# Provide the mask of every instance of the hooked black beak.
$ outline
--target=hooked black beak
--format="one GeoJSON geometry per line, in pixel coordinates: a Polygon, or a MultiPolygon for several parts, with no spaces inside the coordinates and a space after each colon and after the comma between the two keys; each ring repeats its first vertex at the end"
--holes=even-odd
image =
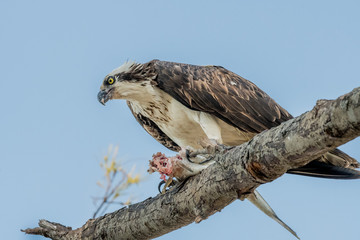
{"type": "Polygon", "coordinates": [[[99,92],[97,96],[99,102],[103,105],[105,105],[105,103],[109,100],[110,100],[111,95],[111,91],[102,90],[100,91],[99,92]]]}

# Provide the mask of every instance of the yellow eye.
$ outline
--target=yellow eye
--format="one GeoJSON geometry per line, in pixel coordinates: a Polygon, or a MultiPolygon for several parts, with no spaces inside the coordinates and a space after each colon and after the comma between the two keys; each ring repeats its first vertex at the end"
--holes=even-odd
{"type": "Polygon", "coordinates": [[[112,77],[110,77],[107,79],[107,83],[110,85],[112,85],[115,81],[116,80],[112,77]]]}

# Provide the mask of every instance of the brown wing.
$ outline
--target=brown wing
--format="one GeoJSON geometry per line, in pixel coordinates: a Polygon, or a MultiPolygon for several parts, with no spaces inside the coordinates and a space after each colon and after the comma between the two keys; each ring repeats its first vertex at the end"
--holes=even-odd
{"type": "Polygon", "coordinates": [[[177,151],[177,152],[181,150],[181,148],[164,133],[162,131],[155,123],[148,118],[139,113],[135,113],[129,101],[127,101],[127,104],[131,111],[134,116],[139,124],[154,138],[161,144],[169,149],[173,151],[177,151]]]}
{"type": "Polygon", "coordinates": [[[216,116],[226,122],[246,132],[258,133],[270,128],[278,125],[282,122],[292,118],[290,114],[280,106],[264,92],[251,82],[222,67],[216,66],[199,66],[154,60],[153,63],[157,73],[157,77],[155,80],[159,88],[163,90],[180,102],[191,109],[206,112],[216,116]]]}
{"type": "MultiPolygon", "coordinates": [[[[199,66],[154,60],[147,64],[148,67],[152,66],[156,69],[157,76],[155,80],[158,87],[189,108],[194,110],[206,112],[216,116],[226,122],[246,132],[258,133],[278,125],[282,122],[291,119],[291,115],[264,92],[251,82],[222,67],[216,66],[199,66]]],[[[301,168],[290,170],[294,173],[320,177],[335,178],[360,178],[360,172],[351,169],[359,167],[359,163],[354,159],[337,149],[334,149],[308,165],[301,168]]]]}

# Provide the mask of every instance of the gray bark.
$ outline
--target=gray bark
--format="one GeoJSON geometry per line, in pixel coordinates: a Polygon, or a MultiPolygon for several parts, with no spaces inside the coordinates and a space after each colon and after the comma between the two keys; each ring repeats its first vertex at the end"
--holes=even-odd
{"type": "Polygon", "coordinates": [[[220,150],[213,156],[216,162],[196,176],[192,177],[179,189],[171,190],[165,194],[154,197],[95,219],[91,219],[83,226],[75,230],[61,225],[44,220],[40,220],[38,228],[23,230],[29,234],[36,234],[55,239],[151,239],[165,234],[194,222],[199,222],[225,207],[235,200],[244,198],[261,184],[270,182],[281,176],[288,170],[302,166],[319,157],[323,154],[355,138],[360,135],[360,88],[356,88],[351,92],[334,100],[319,100],[312,110],[269,130],[262,132],[248,142],[236,147],[220,150]]]}

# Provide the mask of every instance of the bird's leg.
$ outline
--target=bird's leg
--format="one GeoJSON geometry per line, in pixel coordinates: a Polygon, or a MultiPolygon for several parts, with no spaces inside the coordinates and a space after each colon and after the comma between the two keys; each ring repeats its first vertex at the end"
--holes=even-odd
{"type": "Polygon", "coordinates": [[[189,147],[181,149],[177,155],[172,157],[168,157],[163,154],[159,152],[153,155],[153,159],[149,161],[150,165],[148,172],[152,173],[155,172],[160,172],[162,181],[160,184],[159,189],[164,182],[165,184],[161,192],[163,194],[173,181],[173,177],[180,181],[184,180],[191,176],[195,175],[199,173],[213,163],[214,163],[213,157],[215,153],[219,152],[223,152],[228,150],[232,148],[218,143],[216,140],[211,140],[207,139],[207,140],[201,142],[202,149],[194,150],[189,147]]]}
{"type": "Polygon", "coordinates": [[[153,159],[149,161],[150,167],[148,170],[149,173],[158,172],[161,174],[161,178],[165,183],[165,185],[161,192],[164,193],[166,189],[172,182],[172,178],[176,178],[177,180],[182,181],[189,177],[197,174],[207,167],[213,163],[213,161],[209,160],[200,164],[189,161],[186,154],[187,150],[179,151],[179,154],[173,157],[167,157],[163,154],[159,152],[153,155],[153,159]],[[167,180],[166,177],[170,177],[167,180]]]}
{"type": "Polygon", "coordinates": [[[234,147],[227,146],[218,142],[216,139],[206,139],[201,141],[200,140],[200,144],[203,148],[201,149],[193,150],[190,148],[183,149],[179,152],[181,156],[181,151],[185,151],[186,155],[186,156],[190,162],[201,164],[204,164],[212,160],[214,154],[218,152],[223,152],[229,150],[234,147]]]}

